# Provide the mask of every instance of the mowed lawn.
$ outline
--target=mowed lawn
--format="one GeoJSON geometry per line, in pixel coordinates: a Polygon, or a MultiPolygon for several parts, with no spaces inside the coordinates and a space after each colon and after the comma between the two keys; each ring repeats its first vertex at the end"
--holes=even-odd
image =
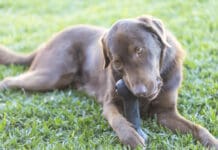
{"type": "MultiPolygon", "coordinates": [[[[218,137],[218,14],[217,16],[218,1],[214,0],[163,0],[165,1],[153,0],[118,1],[112,0],[105,1],[97,0],[76,1],[68,0],[53,1],[33,0],[0,0],[0,43],[7,46],[15,51],[25,53],[33,50],[40,44],[47,40],[50,36],[68,26],[79,24],[90,24],[99,26],[110,27],[117,19],[136,17],[145,14],[150,14],[162,19],[166,27],[171,30],[182,44],[187,53],[186,59],[184,65],[184,81],[179,91],[178,106],[179,111],[187,118],[208,128],[211,133],[218,137]]],[[[117,137],[101,114],[103,109],[90,97],[69,87],[64,90],[57,90],[43,93],[37,92],[30,92],[23,90],[8,90],[0,93],[0,149],[68,149],[76,150],[95,149],[117,149],[128,149],[121,145],[117,137]]],[[[200,143],[193,139],[191,135],[174,134],[169,130],[159,126],[153,118],[143,122],[143,127],[148,133],[150,142],[147,149],[180,150],[195,150],[204,149],[200,143]]],[[[0,65],[0,80],[5,77],[18,75],[28,69],[21,66],[4,66],[0,65]]]]}

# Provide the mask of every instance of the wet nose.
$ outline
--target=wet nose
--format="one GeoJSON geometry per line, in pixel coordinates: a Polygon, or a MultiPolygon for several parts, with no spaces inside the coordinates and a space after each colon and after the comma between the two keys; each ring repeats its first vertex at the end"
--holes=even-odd
{"type": "Polygon", "coordinates": [[[133,91],[134,95],[135,95],[139,97],[146,97],[147,93],[147,89],[145,85],[141,84],[137,84],[139,85],[135,85],[133,88],[133,91]]]}

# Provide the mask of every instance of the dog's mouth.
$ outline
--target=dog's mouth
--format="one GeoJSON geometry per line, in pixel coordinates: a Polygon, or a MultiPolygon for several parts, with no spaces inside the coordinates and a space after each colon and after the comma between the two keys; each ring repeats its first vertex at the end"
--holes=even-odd
{"type": "Polygon", "coordinates": [[[131,87],[129,83],[127,79],[126,81],[124,78],[123,83],[125,84],[126,88],[130,90],[131,92],[135,97],[141,98],[145,99],[144,98],[148,100],[148,101],[152,101],[153,100],[159,95],[161,88],[163,84],[162,82],[158,82],[154,89],[150,92],[142,92],[136,93],[134,92],[135,90],[131,88],[131,87]]]}
{"type": "Polygon", "coordinates": [[[133,95],[139,98],[143,98],[144,100],[144,98],[150,101],[154,100],[159,94],[160,90],[161,89],[156,89],[155,91],[150,94],[145,94],[135,95],[135,94],[133,95]]]}
{"type": "Polygon", "coordinates": [[[158,90],[154,92],[148,96],[146,96],[146,100],[147,99],[150,101],[154,100],[158,95],[160,90],[158,90]]]}
{"type": "Polygon", "coordinates": [[[161,90],[162,84],[156,88],[155,87],[155,91],[154,89],[152,93],[149,93],[137,95],[134,96],[141,98],[145,98],[150,101],[154,100],[159,94],[161,90]]]}
{"type": "Polygon", "coordinates": [[[162,86],[163,84],[162,83],[158,85],[158,87],[153,91],[155,92],[153,92],[149,95],[145,97],[150,101],[154,100],[159,94],[162,86]]]}

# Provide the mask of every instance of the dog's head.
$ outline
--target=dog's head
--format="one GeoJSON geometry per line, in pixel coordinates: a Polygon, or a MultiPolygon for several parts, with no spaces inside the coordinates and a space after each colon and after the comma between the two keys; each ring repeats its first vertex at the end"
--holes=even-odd
{"type": "Polygon", "coordinates": [[[105,61],[105,67],[111,64],[112,69],[122,77],[130,91],[135,95],[139,97],[143,97],[147,98],[151,100],[155,98],[158,94],[161,88],[162,84],[162,80],[160,74],[161,67],[163,59],[164,52],[165,48],[171,46],[167,43],[165,30],[161,21],[156,19],[149,16],[145,16],[134,19],[127,19],[121,20],[115,23],[102,39],[105,61]]]}

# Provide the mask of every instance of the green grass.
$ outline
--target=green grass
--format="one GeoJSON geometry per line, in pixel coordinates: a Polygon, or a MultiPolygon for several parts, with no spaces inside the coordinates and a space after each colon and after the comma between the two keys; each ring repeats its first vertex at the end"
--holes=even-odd
{"type": "MultiPolygon", "coordinates": [[[[185,117],[208,128],[214,135],[218,136],[218,43],[217,39],[218,35],[218,17],[217,13],[218,3],[216,0],[192,0],[188,1],[178,0],[167,0],[163,1],[153,0],[118,1],[112,0],[108,1],[94,0],[81,1],[63,0],[59,1],[51,0],[47,1],[37,0],[25,1],[27,0],[0,0],[0,43],[9,47],[19,52],[27,52],[33,50],[40,44],[46,40],[54,33],[61,30],[66,27],[77,24],[91,24],[100,26],[109,27],[117,20],[123,18],[135,17],[144,14],[150,14],[162,19],[165,24],[177,37],[187,52],[187,56],[184,65],[184,80],[181,88],[179,92],[178,109],[185,117]]],[[[42,93],[32,92],[27,92],[23,90],[9,90],[4,92],[0,92],[0,149],[79,149],[121,149],[123,148],[116,136],[101,114],[102,110],[98,104],[93,99],[79,92],[69,88],[65,90],[59,90],[42,93]]],[[[204,149],[200,144],[189,135],[174,134],[170,131],[157,125],[154,119],[143,122],[143,128],[149,131],[150,144],[148,146],[149,149],[168,149],[185,150],[204,149]]],[[[17,75],[23,72],[26,68],[19,66],[11,66],[7,67],[0,65],[0,79],[12,75],[17,75]]]]}

